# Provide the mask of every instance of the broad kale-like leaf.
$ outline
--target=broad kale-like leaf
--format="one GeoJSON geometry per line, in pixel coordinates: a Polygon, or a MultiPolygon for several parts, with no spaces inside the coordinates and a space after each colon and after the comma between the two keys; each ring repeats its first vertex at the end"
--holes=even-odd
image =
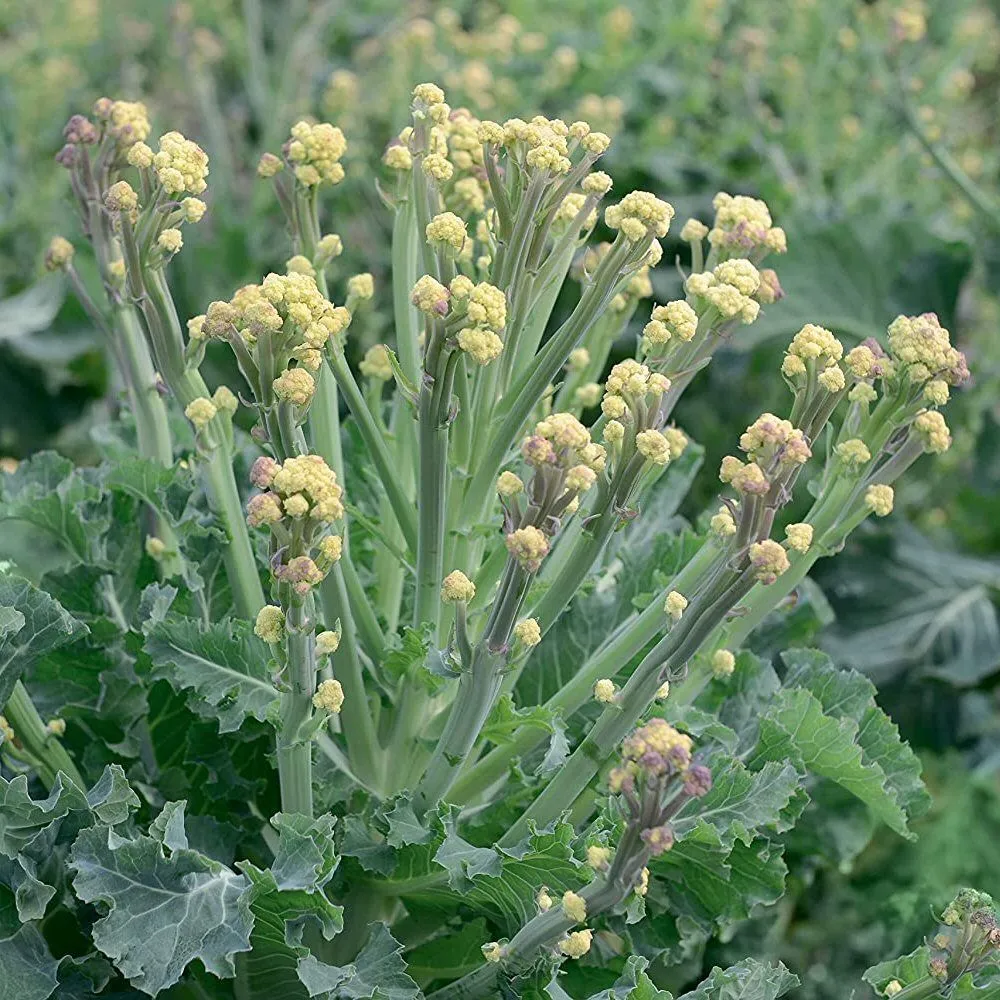
{"type": "Polygon", "coordinates": [[[839,718],[848,717],[858,724],[857,741],[862,749],[863,759],[867,765],[878,765],[886,775],[887,789],[911,819],[923,814],[930,807],[930,797],[921,779],[921,764],[915,753],[900,738],[898,728],[875,703],[876,688],[868,679],[855,671],[838,669],[826,655],[814,650],[791,650],[782,655],[790,671],[785,680],[785,685],[806,687],[819,699],[826,714],[839,718]]]}
{"type": "Polygon", "coordinates": [[[298,962],[310,954],[302,941],[306,927],[316,927],[327,941],[342,930],[342,908],[329,902],[322,888],[332,876],[336,861],[332,839],[333,817],[327,816],[312,822],[301,816],[280,814],[271,821],[280,831],[277,855],[271,869],[261,870],[248,861],[238,865],[251,884],[250,905],[254,918],[250,952],[238,958],[238,976],[250,995],[305,999],[307,993],[298,976],[298,962]]]}
{"type": "Polygon", "coordinates": [[[14,891],[19,917],[25,921],[42,917],[57,889],[40,877],[40,872],[52,859],[57,849],[69,844],[81,829],[98,822],[113,826],[124,822],[139,805],[139,800],[129,787],[123,771],[117,766],[107,768],[99,781],[86,793],[60,772],[50,793],[45,799],[33,800],[30,795],[26,776],[18,776],[8,782],[0,776],[0,856],[8,860],[4,879],[14,891]]]}
{"type": "Polygon", "coordinates": [[[656,987],[645,971],[650,963],[644,958],[633,954],[626,960],[625,969],[612,987],[588,998],[588,1000],[672,1000],[672,994],[656,987]]]}
{"type": "Polygon", "coordinates": [[[185,848],[172,849],[152,836],[122,837],[109,826],[99,825],[80,832],[68,857],[76,895],[86,903],[100,903],[107,913],[93,925],[93,942],[137,988],[153,996],[179,981],[187,966],[197,958],[216,978],[231,978],[235,975],[234,955],[249,950],[253,916],[250,909],[249,880],[199,853],[185,848]]]}
{"type": "Polygon", "coordinates": [[[420,994],[420,989],[407,972],[406,964],[401,955],[402,947],[393,937],[385,925],[380,923],[371,925],[370,938],[353,964],[342,967],[328,965],[309,955],[300,960],[298,968],[299,976],[311,997],[330,998],[346,998],[350,1000],[369,1000],[377,995],[380,1000],[412,1000],[420,994]]]}
{"type": "Polygon", "coordinates": [[[207,718],[217,718],[221,733],[235,731],[249,716],[264,722],[277,702],[278,693],[268,678],[267,647],[253,635],[250,623],[239,621],[226,621],[206,626],[197,620],[169,614],[163,621],[150,621],[146,630],[145,649],[154,664],[154,676],[164,678],[178,691],[190,691],[193,708],[207,718]]]}
{"type": "Polygon", "coordinates": [[[66,611],[56,600],[21,577],[5,573],[0,576],[0,608],[3,612],[3,625],[0,629],[0,705],[5,704],[16,683],[35,660],[61,645],[70,642],[86,632],[87,628],[66,611]]]}
{"type": "Polygon", "coordinates": [[[55,990],[58,984],[58,963],[51,955],[39,930],[32,924],[23,924],[7,933],[0,930],[0,981],[5,995],[20,1000],[46,1000],[55,990]]]}
{"type": "Polygon", "coordinates": [[[799,985],[799,979],[780,963],[773,965],[749,958],[726,969],[714,968],[708,978],[694,990],[681,996],[677,1000],[777,1000],[799,985]]]}
{"type": "Polygon", "coordinates": [[[437,979],[448,980],[457,979],[483,965],[482,944],[490,939],[491,933],[484,918],[479,918],[461,924],[458,929],[445,928],[444,933],[430,941],[421,944],[407,953],[408,972],[422,987],[437,979]]]}

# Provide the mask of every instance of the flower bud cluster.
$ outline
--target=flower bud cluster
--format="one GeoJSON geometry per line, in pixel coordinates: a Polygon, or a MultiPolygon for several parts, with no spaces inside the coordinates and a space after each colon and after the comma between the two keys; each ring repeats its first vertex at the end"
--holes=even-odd
{"type": "Polygon", "coordinates": [[[707,234],[709,242],[719,258],[735,257],[752,258],[758,261],[769,252],[784,253],[788,246],[783,228],[773,226],[771,215],[767,205],[761,200],[741,195],[733,196],[725,192],[719,192],[712,201],[716,213],[713,225],[707,234]]]}
{"type": "Polygon", "coordinates": [[[761,305],[755,297],[760,285],[760,275],[754,264],[746,258],[730,258],[717,265],[713,270],[692,274],[684,284],[688,295],[714,308],[724,320],[738,319],[745,324],[753,323],[758,317],[761,305]]]}
{"type": "Polygon", "coordinates": [[[293,171],[297,181],[305,187],[312,188],[324,183],[337,184],[343,180],[345,173],[341,160],[347,148],[347,142],[341,129],[329,123],[310,123],[306,121],[299,121],[292,127],[290,137],[281,150],[293,171]]]}
{"type": "Polygon", "coordinates": [[[247,502],[247,521],[251,528],[269,526],[275,544],[271,570],[279,582],[289,584],[296,594],[303,596],[319,583],[342,554],[342,537],[329,533],[329,526],[344,516],[343,492],[334,473],[318,454],[290,457],[281,463],[269,457],[257,458],[251,470],[251,482],[262,491],[247,502]]]}

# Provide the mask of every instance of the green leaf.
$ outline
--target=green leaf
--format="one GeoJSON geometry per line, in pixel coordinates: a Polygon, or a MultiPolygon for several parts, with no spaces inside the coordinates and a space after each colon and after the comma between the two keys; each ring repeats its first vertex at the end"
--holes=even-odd
{"type": "Polygon", "coordinates": [[[896,797],[881,766],[875,761],[865,762],[862,748],[857,741],[858,724],[849,717],[834,718],[824,714],[822,703],[806,688],[780,690],[760,727],[760,737],[751,766],[768,761],[793,761],[800,767],[836,782],[863,801],[879,819],[902,836],[913,839],[907,827],[907,816],[896,797]]]}
{"type": "Polygon", "coordinates": [[[673,1000],[671,993],[657,988],[645,971],[649,964],[646,958],[632,954],[626,961],[624,970],[612,987],[597,994],[593,994],[588,1000],[673,1000]]]}
{"type": "Polygon", "coordinates": [[[86,903],[100,903],[106,914],[93,925],[93,942],[138,989],[153,996],[179,981],[187,966],[196,959],[217,978],[231,978],[235,975],[234,956],[250,949],[250,933],[254,922],[249,903],[249,880],[189,848],[171,850],[152,837],[123,838],[103,824],[80,832],[68,857],[76,895],[86,903]]]}
{"type": "Polygon", "coordinates": [[[354,963],[343,967],[330,966],[309,955],[299,960],[298,973],[310,997],[343,998],[350,1000],[369,1000],[377,995],[380,1000],[413,1000],[420,995],[420,989],[407,972],[407,966],[401,955],[403,948],[392,936],[385,924],[372,924],[369,939],[354,963]]]}
{"type": "MultiPolygon", "coordinates": [[[[53,452],[41,452],[22,463],[15,472],[3,478],[0,496],[0,523],[8,522],[1,534],[7,539],[27,530],[30,539],[42,537],[45,544],[56,543],[71,562],[86,563],[92,561],[94,543],[108,527],[110,519],[106,504],[102,504],[102,490],[87,473],[75,469],[72,462],[53,452]],[[23,526],[15,530],[14,523],[23,526]]],[[[26,573],[34,573],[31,546],[13,554],[26,573]]]]}
{"type": "Polygon", "coordinates": [[[994,965],[991,971],[993,975],[988,975],[988,981],[977,983],[972,973],[966,973],[956,982],[948,1000],[1000,1000],[1000,970],[994,965]]]}
{"type": "Polygon", "coordinates": [[[498,745],[509,744],[522,727],[530,727],[539,728],[551,733],[555,732],[553,712],[541,704],[523,709],[516,709],[512,695],[504,694],[495,704],[481,732],[482,737],[498,745]]]}
{"type": "Polygon", "coordinates": [[[799,985],[799,979],[780,962],[776,965],[759,962],[751,957],[724,970],[718,967],[714,967],[708,978],[692,992],[684,994],[677,1000],[776,1000],[799,985]]]}
{"type": "Polygon", "coordinates": [[[391,810],[384,815],[388,826],[387,843],[393,847],[398,848],[408,845],[426,844],[433,839],[434,833],[416,814],[408,795],[404,794],[397,797],[391,810]]]}
{"type": "Polygon", "coordinates": [[[923,814],[930,808],[931,798],[921,778],[922,769],[919,759],[909,746],[900,739],[898,728],[875,703],[876,688],[866,677],[854,671],[838,669],[827,655],[815,650],[790,650],[781,655],[789,670],[784,683],[789,687],[798,686],[808,688],[820,701],[826,714],[839,718],[849,717],[859,725],[857,739],[866,764],[879,766],[886,775],[887,787],[911,819],[923,814]]]}
{"type": "Polygon", "coordinates": [[[408,972],[422,987],[437,979],[448,980],[457,979],[483,965],[482,945],[491,939],[486,921],[482,918],[462,923],[461,928],[453,933],[449,930],[432,940],[422,944],[407,953],[408,972]]]}
{"type": "Polygon", "coordinates": [[[3,985],[3,995],[20,1000],[43,1000],[52,995],[58,985],[58,963],[52,956],[39,930],[32,924],[24,924],[7,936],[0,936],[0,981],[3,985]]]}
{"type": "Polygon", "coordinates": [[[282,891],[300,889],[316,890],[323,887],[332,877],[339,861],[334,847],[333,830],[337,819],[329,813],[314,820],[299,814],[279,813],[272,818],[271,824],[279,832],[279,842],[271,868],[277,888],[282,891]]]}
{"type": "Polygon", "coordinates": [[[3,613],[3,626],[0,630],[0,705],[5,704],[16,683],[38,658],[86,633],[88,628],[72,616],[46,592],[38,589],[21,577],[4,573],[0,575],[0,607],[3,613]]]}
{"type": "Polygon", "coordinates": [[[739,761],[734,759],[724,768],[714,767],[712,789],[702,799],[695,799],[674,824],[675,834],[680,839],[698,823],[708,823],[718,831],[720,844],[728,851],[737,839],[749,848],[759,831],[767,828],[778,829],[783,813],[799,787],[799,776],[792,764],[770,761],[757,771],[750,771],[739,761]]]}
{"type": "Polygon", "coordinates": [[[927,945],[922,945],[911,953],[873,966],[864,973],[863,979],[881,994],[890,981],[896,980],[904,987],[929,975],[929,964],[931,957],[931,952],[927,945]]]}
{"type": "Polygon", "coordinates": [[[249,862],[243,862],[238,866],[251,883],[250,907],[254,917],[250,952],[239,955],[237,961],[239,979],[246,987],[248,995],[296,1000],[308,995],[298,976],[298,961],[309,953],[302,941],[307,926],[317,928],[326,941],[331,939],[343,929],[343,909],[329,902],[322,890],[308,889],[281,890],[272,871],[259,869],[249,862]]]}
{"type": "Polygon", "coordinates": [[[101,778],[86,794],[63,774],[59,773],[49,795],[43,800],[33,800],[30,796],[26,775],[19,775],[9,782],[0,776],[0,856],[10,861],[6,879],[14,891],[19,915],[23,921],[41,918],[57,889],[39,877],[39,872],[47,868],[58,848],[71,842],[82,828],[99,821],[113,825],[124,822],[139,805],[139,800],[129,787],[123,770],[117,765],[107,768],[101,778]]]}
{"type": "Polygon", "coordinates": [[[193,708],[204,717],[217,719],[221,733],[234,731],[249,717],[265,722],[280,697],[268,678],[268,658],[266,645],[253,635],[251,623],[233,620],[205,625],[197,620],[169,614],[163,621],[147,623],[145,649],[154,664],[154,677],[166,679],[176,691],[190,691],[193,708]]]}

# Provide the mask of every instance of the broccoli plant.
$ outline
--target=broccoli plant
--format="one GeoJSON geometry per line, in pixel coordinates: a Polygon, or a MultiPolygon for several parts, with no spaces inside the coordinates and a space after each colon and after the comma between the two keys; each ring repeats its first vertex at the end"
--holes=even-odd
{"type": "Polygon", "coordinates": [[[344,177],[345,135],[332,124],[301,121],[259,165],[287,220],[288,264],[189,318],[177,315],[168,277],[185,229],[203,218],[209,162],[198,144],[171,130],[152,147],[144,105],[104,99],[68,123],[61,153],[89,255],[56,237],[46,263],[65,274],[119,366],[121,412],[96,434],[104,459],[91,469],[42,453],[3,476],[0,510],[12,553],[0,581],[0,703],[4,706],[0,798],[0,968],[13,996],[331,997],[686,997],[773,1000],[796,985],[791,971],[750,957],[685,993],[706,944],[784,894],[784,837],[840,790],[903,838],[927,802],[917,759],[876,704],[871,683],[805,648],[764,660],[753,652],[754,630],[787,614],[816,560],[832,555],[867,518],[891,514],[894,482],[922,456],[951,443],[940,409],[968,371],[934,315],[897,318],[884,341],[846,348],[830,330],[807,324],[790,342],[779,374],[790,390],[787,414],[762,413],[721,464],[719,501],[692,525],[675,514],[701,463],[696,430],[672,423],[677,400],[719,349],[783,296],[777,273],[760,265],[787,245],[763,201],[719,193],[711,226],[692,218],[682,226],[684,297],[653,306],[628,359],[610,362],[651,284],[674,209],[651,192],[632,191],[607,206],[613,179],[595,168],[611,140],[581,120],[479,120],[428,82],[413,91],[410,124],[387,146],[381,194],[392,219],[392,339],[349,361],[376,292],[370,274],[337,275],[341,238],[325,230],[321,194],[344,177]],[[231,358],[232,383],[209,387],[201,372],[207,353],[231,358]]]}

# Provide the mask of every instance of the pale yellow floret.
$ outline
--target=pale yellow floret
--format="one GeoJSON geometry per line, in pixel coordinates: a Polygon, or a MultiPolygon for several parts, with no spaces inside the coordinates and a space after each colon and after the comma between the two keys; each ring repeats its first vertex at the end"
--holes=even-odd
{"type": "Polygon", "coordinates": [[[860,439],[855,438],[842,442],[836,446],[835,451],[838,457],[849,467],[856,468],[868,462],[871,458],[871,454],[865,443],[860,439]]]}
{"type": "Polygon", "coordinates": [[[713,675],[717,678],[723,679],[732,675],[735,669],[735,656],[729,649],[719,649],[713,653],[711,663],[713,675]]]}
{"type": "Polygon", "coordinates": [[[913,425],[914,430],[922,442],[925,451],[932,453],[944,453],[950,446],[952,440],[948,426],[943,417],[937,410],[923,410],[915,419],[913,425]]]}
{"type": "Polygon", "coordinates": [[[788,525],[785,530],[788,547],[796,552],[803,553],[807,552],[812,543],[813,537],[813,526],[807,523],[802,522],[788,525]]]}
{"type": "Polygon", "coordinates": [[[596,871],[602,871],[607,869],[612,853],[610,848],[600,845],[589,845],[586,850],[586,854],[587,864],[596,871]]]}
{"type": "Polygon", "coordinates": [[[783,546],[770,539],[751,544],[749,551],[750,561],[757,579],[764,584],[771,584],[781,575],[788,570],[790,565],[787,554],[783,546]]]}
{"type": "Polygon", "coordinates": [[[636,438],[636,445],[638,452],[654,464],[665,465],[669,462],[671,457],[669,443],[663,432],[653,429],[648,429],[637,433],[636,438]]]}
{"type": "Polygon", "coordinates": [[[163,540],[155,536],[147,536],[144,546],[146,553],[155,560],[161,560],[167,551],[167,546],[163,540]]]}
{"type": "Polygon", "coordinates": [[[343,540],[340,535],[332,534],[324,537],[320,542],[318,547],[320,555],[327,562],[331,564],[339,561],[342,555],[343,547],[343,540]]]}
{"type": "Polygon", "coordinates": [[[346,174],[340,161],[347,149],[347,142],[341,129],[329,123],[311,123],[299,120],[292,128],[290,138],[285,148],[288,159],[293,164],[296,178],[303,186],[311,187],[324,183],[339,184],[346,174]]]}
{"type": "Polygon", "coordinates": [[[484,366],[497,359],[503,351],[503,340],[491,329],[475,328],[464,328],[457,334],[457,341],[459,348],[469,356],[478,364],[484,366]]]}
{"type": "Polygon", "coordinates": [[[581,957],[589,952],[591,946],[593,933],[589,928],[572,932],[558,941],[557,946],[560,952],[567,957],[576,959],[581,957]]]}
{"type": "Polygon", "coordinates": [[[714,268],[713,275],[719,283],[733,286],[741,293],[746,296],[751,296],[756,292],[760,284],[760,274],[751,261],[743,258],[734,258],[722,262],[714,268]]]}
{"type": "Polygon", "coordinates": [[[428,242],[439,249],[448,250],[456,254],[461,251],[467,239],[466,226],[464,220],[454,213],[450,212],[444,212],[435,216],[425,227],[425,234],[428,242]]]}
{"type": "Polygon", "coordinates": [[[341,255],[343,251],[343,242],[339,235],[330,233],[322,236],[316,245],[316,263],[320,265],[324,264],[341,255]]]}
{"type": "Polygon", "coordinates": [[[447,157],[441,154],[435,153],[431,153],[423,158],[422,164],[422,168],[425,174],[430,178],[439,182],[446,182],[451,179],[454,172],[454,167],[447,157]]]}
{"type": "Polygon", "coordinates": [[[466,307],[468,318],[475,324],[498,332],[504,328],[506,321],[506,299],[502,290],[488,282],[479,282],[468,293],[468,299],[466,307]]]}
{"type": "Polygon", "coordinates": [[[842,391],[846,385],[846,379],[843,371],[839,366],[834,364],[829,366],[822,371],[817,378],[817,383],[829,392],[833,393],[842,391]]]}
{"type": "Polygon", "coordinates": [[[454,570],[445,577],[441,590],[441,598],[445,603],[468,602],[474,598],[476,590],[474,585],[465,574],[458,570],[454,570]]]}
{"type": "Polygon", "coordinates": [[[341,635],[339,631],[325,630],[317,634],[315,638],[315,651],[317,656],[325,656],[332,655],[339,647],[341,639],[341,635]]]}
{"type": "Polygon", "coordinates": [[[372,298],[374,294],[374,282],[373,277],[370,273],[364,272],[352,276],[348,279],[347,286],[348,294],[352,297],[361,300],[368,300],[372,298]]]}
{"type": "Polygon", "coordinates": [[[428,315],[444,315],[448,310],[450,294],[447,288],[430,275],[424,275],[417,280],[411,292],[411,300],[418,309],[428,315]]]}
{"type": "Polygon", "coordinates": [[[926,383],[923,390],[923,399],[932,405],[941,406],[947,403],[950,395],[949,388],[947,382],[941,379],[936,379],[926,383]]]}
{"type": "Polygon", "coordinates": [[[664,681],[658,688],[654,696],[656,700],[661,701],[667,700],[669,698],[670,690],[670,681],[664,681]]]}
{"type": "Polygon", "coordinates": [[[48,721],[46,725],[46,730],[51,734],[60,738],[64,736],[66,731],[66,721],[61,718],[53,718],[48,721]]]}
{"type": "Polygon", "coordinates": [[[204,215],[207,209],[205,202],[198,198],[194,197],[186,197],[181,202],[180,206],[183,216],[185,222],[193,224],[200,222],[204,215]]]}
{"type": "Polygon", "coordinates": [[[146,106],[141,102],[133,102],[117,100],[110,104],[107,115],[110,131],[120,142],[128,144],[144,141],[149,136],[151,129],[146,106]]]}
{"type": "Polygon", "coordinates": [[[13,743],[17,737],[12,727],[4,716],[0,714],[0,734],[5,742],[13,743]]]}
{"type": "Polygon", "coordinates": [[[75,251],[73,245],[62,236],[54,236],[50,242],[46,252],[44,260],[46,269],[50,271],[55,271],[67,265],[72,260],[75,251]]]}
{"type": "Polygon", "coordinates": [[[633,242],[637,242],[649,236],[662,238],[666,235],[674,213],[673,207],[668,203],[657,198],[649,192],[634,191],[624,197],[617,205],[611,206],[605,211],[605,220],[610,228],[621,230],[627,238],[633,242]]]}
{"type": "Polygon", "coordinates": [[[531,618],[520,620],[514,627],[513,632],[514,638],[521,642],[525,647],[530,648],[536,646],[541,642],[542,636],[539,623],[537,619],[531,618]]]}
{"type": "Polygon", "coordinates": [[[264,153],[259,159],[257,167],[257,175],[263,179],[269,179],[274,177],[284,169],[284,164],[280,158],[271,153],[264,153]]]}
{"type": "Polygon", "coordinates": [[[316,387],[315,381],[310,373],[303,368],[288,369],[275,379],[272,384],[276,397],[280,400],[298,406],[305,406],[309,404],[313,397],[316,387]]]}
{"type": "Polygon", "coordinates": [[[158,180],[168,194],[176,195],[185,192],[195,195],[202,193],[207,187],[205,179],[209,173],[208,157],[198,144],[185,138],[180,132],[172,131],[160,136],[158,152],[153,156],[153,164],[158,180]]]}
{"type": "Polygon", "coordinates": [[[335,679],[326,679],[320,683],[313,697],[313,705],[319,709],[334,714],[339,713],[344,703],[344,694],[343,689],[339,681],[335,679]]]}
{"type": "Polygon", "coordinates": [[[309,512],[311,517],[324,522],[336,521],[343,516],[342,489],[338,484],[336,474],[329,467],[321,456],[311,454],[288,458],[274,475],[271,487],[284,497],[303,495],[311,504],[309,512]]]}
{"type": "Polygon", "coordinates": [[[583,371],[589,365],[591,356],[589,350],[583,347],[579,347],[570,352],[567,364],[568,371],[576,372],[583,371]]]}
{"type": "Polygon", "coordinates": [[[486,962],[491,963],[499,963],[503,956],[503,948],[498,942],[492,941],[481,946],[481,951],[486,962]]]}
{"type": "Polygon", "coordinates": [[[303,255],[299,254],[292,257],[286,261],[285,266],[286,273],[290,274],[292,273],[303,274],[315,278],[316,272],[315,268],[311,261],[303,255]]]}
{"type": "Polygon", "coordinates": [[[503,497],[508,497],[520,494],[524,489],[524,484],[520,477],[510,471],[504,471],[497,479],[496,489],[499,495],[503,497]]]}
{"type": "Polygon", "coordinates": [[[679,621],[688,605],[688,599],[678,591],[672,590],[668,594],[665,600],[664,607],[665,612],[675,621],[679,621]]]}
{"type": "Polygon", "coordinates": [[[166,253],[173,254],[179,251],[183,245],[183,238],[180,230],[175,228],[169,228],[162,231],[157,238],[157,247],[166,253]]]}
{"type": "Polygon", "coordinates": [[[208,425],[215,417],[217,413],[217,408],[211,399],[204,397],[198,397],[190,402],[185,409],[185,415],[198,430],[208,425]]]}
{"type": "Polygon", "coordinates": [[[574,402],[578,405],[585,409],[596,406],[601,399],[602,389],[601,384],[594,382],[590,382],[580,386],[574,391],[574,402]]]}
{"type": "Polygon", "coordinates": [[[886,986],[884,990],[884,996],[888,998],[892,998],[903,991],[903,985],[897,980],[891,980],[886,986]]]}
{"type": "Polygon", "coordinates": [[[704,239],[708,235],[709,229],[705,224],[694,218],[689,218],[684,224],[680,232],[680,237],[683,241],[690,242],[698,242],[704,239]]]}
{"type": "Polygon", "coordinates": [[[643,331],[644,335],[652,342],[658,343],[675,336],[682,341],[687,342],[693,339],[697,330],[698,318],[694,309],[685,300],[676,300],[654,307],[651,314],[651,321],[643,331]],[[651,335],[650,326],[657,323],[661,324],[666,329],[666,337],[661,338],[661,330],[653,331],[655,336],[651,335]]]}
{"type": "Polygon", "coordinates": [[[737,527],[734,519],[729,509],[725,507],[720,507],[718,513],[711,518],[710,527],[714,534],[721,538],[726,538],[730,537],[736,533],[737,527]]]}
{"type": "Polygon", "coordinates": [[[154,155],[153,150],[144,142],[136,142],[129,148],[126,159],[130,165],[139,169],[147,169],[153,165],[154,155]]]}
{"type": "Polygon", "coordinates": [[[601,678],[595,684],[593,690],[593,697],[598,703],[610,704],[614,702],[617,696],[617,687],[611,679],[605,678],[601,678]]]}
{"type": "Polygon", "coordinates": [[[255,634],[266,642],[271,643],[277,643],[283,641],[285,634],[285,613],[281,608],[275,605],[264,605],[257,614],[254,630],[255,634]]]}
{"type": "Polygon", "coordinates": [[[539,891],[536,897],[536,903],[540,912],[548,912],[551,908],[553,904],[553,900],[546,887],[542,887],[539,891]]]}
{"type": "Polygon", "coordinates": [[[383,344],[376,344],[368,349],[359,365],[360,372],[367,377],[384,382],[393,379],[393,370],[390,358],[389,349],[383,344]]]}
{"type": "Polygon", "coordinates": [[[610,420],[604,425],[603,438],[608,444],[613,446],[621,443],[624,437],[625,429],[624,425],[617,420],[610,420]]]}
{"type": "Polygon", "coordinates": [[[862,382],[855,385],[848,393],[848,400],[853,403],[865,404],[869,404],[875,401],[879,397],[874,387],[866,383],[862,382]]]}
{"type": "Polygon", "coordinates": [[[561,906],[562,911],[566,918],[575,923],[583,923],[587,918],[587,913],[586,902],[582,896],[568,889],[562,896],[561,906]]]}
{"type": "Polygon", "coordinates": [[[390,169],[403,172],[408,171],[412,169],[412,155],[406,146],[398,142],[394,142],[387,146],[382,159],[383,163],[390,169]]]}
{"type": "Polygon", "coordinates": [[[611,188],[613,183],[611,178],[607,173],[600,171],[596,171],[586,176],[581,183],[581,189],[585,194],[601,196],[605,195],[611,188]]]}
{"type": "Polygon", "coordinates": [[[543,532],[535,526],[527,526],[515,530],[506,536],[505,541],[507,550],[527,572],[537,572],[545,556],[549,550],[549,542],[543,532]]]}
{"type": "Polygon", "coordinates": [[[225,385],[220,385],[213,394],[212,400],[218,412],[225,413],[231,415],[235,414],[239,406],[239,401],[236,395],[225,385]]]}

